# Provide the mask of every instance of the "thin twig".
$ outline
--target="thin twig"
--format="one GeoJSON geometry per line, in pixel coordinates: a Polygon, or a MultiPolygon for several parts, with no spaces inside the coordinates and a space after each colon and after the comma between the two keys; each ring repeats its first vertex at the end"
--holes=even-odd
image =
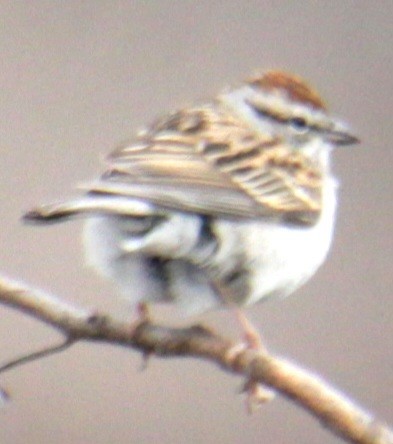
{"type": "Polygon", "coordinates": [[[27,354],[9,361],[0,367],[0,374],[15,368],[19,366],[24,365],[31,362],[63,351],[71,347],[76,341],[75,339],[71,338],[67,338],[59,344],[53,346],[47,347],[41,350],[27,354]]]}
{"type": "MultiPolygon", "coordinates": [[[[30,315],[61,331],[67,339],[61,344],[51,348],[54,353],[67,348],[75,341],[83,340],[109,343],[138,350],[145,354],[153,354],[165,357],[177,356],[202,358],[218,365],[224,370],[245,376],[246,381],[255,381],[267,386],[294,402],[313,415],[335,433],[349,442],[361,444],[393,444],[393,432],[388,428],[317,376],[301,368],[278,357],[248,349],[233,353],[235,344],[203,326],[193,326],[181,329],[166,328],[144,320],[131,334],[129,325],[105,315],[91,313],[71,306],[54,297],[11,280],[0,278],[0,302],[30,315]]],[[[29,362],[41,352],[43,357],[50,353],[48,348],[47,352],[43,351],[10,362],[2,367],[4,371],[23,362],[29,362]]]]}

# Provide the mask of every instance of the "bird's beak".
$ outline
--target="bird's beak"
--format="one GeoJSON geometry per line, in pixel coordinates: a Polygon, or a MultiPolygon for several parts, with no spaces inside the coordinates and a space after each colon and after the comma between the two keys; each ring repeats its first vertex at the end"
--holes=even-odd
{"type": "Polygon", "coordinates": [[[360,139],[353,135],[349,133],[346,129],[340,128],[335,128],[335,129],[328,131],[327,132],[325,136],[332,144],[339,146],[351,145],[356,144],[360,142],[360,139]]]}

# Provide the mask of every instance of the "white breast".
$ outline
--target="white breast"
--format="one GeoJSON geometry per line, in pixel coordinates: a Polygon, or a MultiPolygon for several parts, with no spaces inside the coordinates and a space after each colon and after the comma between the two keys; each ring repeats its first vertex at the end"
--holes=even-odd
{"type": "Polygon", "coordinates": [[[249,223],[247,229],[243,230],[242,237],[247,250],[251,252],[247,258],[253,271],[251,279],[251,290],[247,304],[251,304],[262,298],[278,296],[283,297],[289,295],[313,276],[316,271],[324,261],[330,248],[334,226],[336,203],[336,191],[337,185],[333,179],[326,180],[323,198],[323,208],[321,216],[316,225],[309,227],[285,226],[269,223],[249,223]]]}

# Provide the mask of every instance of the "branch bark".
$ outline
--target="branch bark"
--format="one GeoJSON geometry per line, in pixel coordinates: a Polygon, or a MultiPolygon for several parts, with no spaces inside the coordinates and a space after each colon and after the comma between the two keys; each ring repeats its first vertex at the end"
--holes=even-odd
{"type": "Polygon", "coordinates": [[[37,319],[60,331],[64,336],[64,341],[60,344],[7,363],[0,368],[0,373],[32,360],[69,348],[74,343],[82,340],[109,343],[137,350],[146,355],[154,354],[163,357],[195,357],[213,362],[224,370],[244,376],[247,381],[259,382],[286,397],[313,415],[333,432],[351,443],[372,444],[393,444],[393,431],[317,376],[279,357],[246,349],[233,353],[235,344],[204,327],[197,325],[180,329],[169,328],[146,321],[141,323],[131,333],[130,325],[103,314],[92,313],[70,305],[53,296],[15,281],[2,277],[0,281],[0,303],[11,307],[37,319]]]}

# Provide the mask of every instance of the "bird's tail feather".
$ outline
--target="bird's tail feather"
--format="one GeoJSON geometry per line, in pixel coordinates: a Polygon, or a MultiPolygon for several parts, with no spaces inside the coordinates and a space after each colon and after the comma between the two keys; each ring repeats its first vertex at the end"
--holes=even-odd
{"type": "Polygon", "coordinates": [[[157,209],[150,204],[146,202],[135,199],[121,197],[93,195],[88,195],[74,200],[41,206],[33,209],[23,215],[23,220],[28,223],[44,224],[61,222],[79,216],[84,217],[94,214],[101,215],[105,214],[110,215],[116,215],[134,217],[144,217],[158,214],[157,209]]]}

